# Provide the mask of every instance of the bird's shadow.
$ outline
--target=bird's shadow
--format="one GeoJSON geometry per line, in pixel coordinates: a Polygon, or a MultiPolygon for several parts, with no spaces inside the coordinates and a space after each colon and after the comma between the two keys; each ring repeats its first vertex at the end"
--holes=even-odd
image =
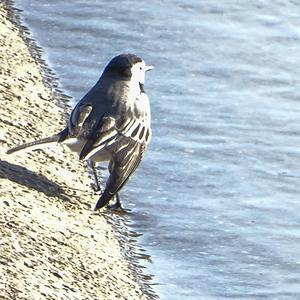
{"type": "Polygon", "coordinates": [[[29,170],[24,167],[13,164],[6,161],[0,160],[0,178],[5,178],[9,180],[17,183],[21,185],[25,186],[30,189],[33,189],[44,194],[49,197],[57,197],[63,201],[71,201],[67,196],[62,188],[57,184],[51,181],[47,178],[41,174],[37,174],[29,170]]]}

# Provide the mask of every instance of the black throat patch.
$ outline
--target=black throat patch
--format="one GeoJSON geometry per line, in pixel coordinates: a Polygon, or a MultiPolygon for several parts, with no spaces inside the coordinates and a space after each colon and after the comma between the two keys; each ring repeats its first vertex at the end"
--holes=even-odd
{"type": "Polygon", "coordinates": [[[144,84],[143,84],[139,82],[140,90],[141,93],[146,93],[144,88],[144,84]]]}

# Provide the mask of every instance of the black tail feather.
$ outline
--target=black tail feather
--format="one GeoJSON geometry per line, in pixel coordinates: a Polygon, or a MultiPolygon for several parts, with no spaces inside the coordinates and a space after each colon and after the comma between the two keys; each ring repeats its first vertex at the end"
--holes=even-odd
{"type": "Polygon", "coordinates": [[[38,147],[36,148],[36,146],[49,144],[50,143],[56,143],[54,142],[60,143],[64,141],[68,136],[68,128],[66,128],[60,132],[59,133],[52,136],[48,137],[35,141],[23,144],[10,149],[7,152],[7,154],[11,154],[18,151],[28,148],[35,147],[35,149],[39,149],[38,147]]]}
{"type": "Polygon", "coordinates": [[[45,138],[35,141],[23,144],[10,149],[7,152],[7,154],[11,154],[18,151],[28,148],[40,145],[48,144],[49,143],[58,142],[60,135],[59,134],[49,137],[45,138]]]}

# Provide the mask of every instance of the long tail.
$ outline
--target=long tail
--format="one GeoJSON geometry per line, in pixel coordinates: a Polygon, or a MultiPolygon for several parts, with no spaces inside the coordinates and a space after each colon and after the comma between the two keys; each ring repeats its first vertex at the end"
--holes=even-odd
{"type": "Polygon", "coordinates": [[[55,143],[59,141],[60,136],[61,135],[57,134],[50,137],[45,138],[35,141],[23,144],[10,149],[7,152],[7,154],[12,154],[12,153],[26,149],[27,150],[31,150],[40,149],[44,147],[42,146],[46,146],[51,143],[55,143]]]}
{"type": "Polygon", "coordinates": [[[63,142],[68,136],[68,128],[66,128],[60,132],[59,133],[52,136],[35,141],[23,144],[16,147],[12,148],[7,151],[7,154],[11,154],[18,151],[25,150],[25,149],[31,151],[37,149],[41,149],[44,147],[49,146],[49,144],[53,144],[63,142]]]}

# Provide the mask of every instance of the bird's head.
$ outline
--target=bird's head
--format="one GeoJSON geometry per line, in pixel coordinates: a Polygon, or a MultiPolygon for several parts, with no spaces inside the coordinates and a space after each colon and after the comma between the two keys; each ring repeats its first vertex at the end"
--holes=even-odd
{"type": "Polygon", "coordinates": [[[113,58],[108,64],[103,72],[103,76],[108,76],[110,77],[114,76],[121,79],[126,80],[134,81],[141,84],[144,84],[145,78],[145,72],[149,71],[149,70],[153,69],[153,66],[147,66],[143,59],[133,54],[122,54],[113,58]]]}

